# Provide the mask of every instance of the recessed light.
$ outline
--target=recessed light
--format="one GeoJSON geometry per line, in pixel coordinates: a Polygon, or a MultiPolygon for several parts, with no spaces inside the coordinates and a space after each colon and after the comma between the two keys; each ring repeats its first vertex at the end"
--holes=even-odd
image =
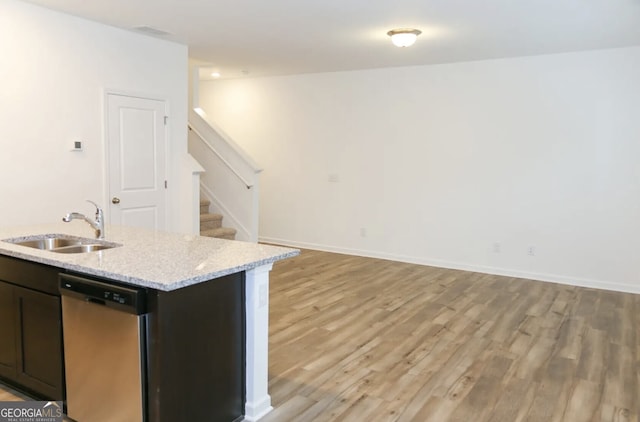
{"type": "Polygon", "coordinates": [[[400,28],[388,31],[387,33],[391,38],[393,44],[399,47],[408,47],[414,44],[417,38],[417,36],[421,34],[421,31],[416,29],[410,28],[400,28]]]}
{"type": "Polygon", "coordinates": [[[212,78],[220,78],[221,76],[222,75],[218,72],[212,72],[211,75],[212,78]]]}

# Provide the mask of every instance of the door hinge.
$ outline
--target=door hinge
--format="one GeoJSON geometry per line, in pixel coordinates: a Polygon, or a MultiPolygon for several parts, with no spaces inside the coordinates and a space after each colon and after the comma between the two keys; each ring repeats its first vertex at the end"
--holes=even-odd
{"type": "Polygon", "coordinates": [[[164,116],[164,125],[167,125],[168,119],[169,117],[168,116],[164,116]]]}
{"type": "Polygon", "coordinates": [[[167,189],[168,185],[167,179],[166,181],[165,179],[164,184],[165,189],[167,189]]]}

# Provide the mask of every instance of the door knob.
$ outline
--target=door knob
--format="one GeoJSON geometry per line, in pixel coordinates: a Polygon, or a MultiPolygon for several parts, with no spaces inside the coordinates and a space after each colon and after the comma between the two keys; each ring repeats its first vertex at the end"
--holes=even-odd
{"type": "Polygon", "coordinates": [[[114,204],[118,204],[120,203],[120,199],[117,197],[113,197],[112,199],[112,203],[114,204]]]}

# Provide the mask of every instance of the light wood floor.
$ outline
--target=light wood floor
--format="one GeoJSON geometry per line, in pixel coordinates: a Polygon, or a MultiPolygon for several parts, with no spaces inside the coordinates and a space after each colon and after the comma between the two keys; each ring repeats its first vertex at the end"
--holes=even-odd
{"type": "Polygon", "coordinates": [[[640,296],[540,282],[305,250],[299,257],[275,264],[271,277],[270,350],[270,390],[275,408],[262,422],[311,421],[490,421],[494,422],[535,421],[639,421],[640,296]]]}
{"type": "MultiPolygon", "coordinates": [[[[306,250],[298,257],[275,264],[271,275],[270,314],[270,391],[275,409],[260,422],[315,421],[487,421],[497,422],[534,421],[634,421],[638,422],[640,385],[640,296],[364,258],[306,250]]],[[[7,390],[0,390],[0,400],[21,399],[7,390]]]]}

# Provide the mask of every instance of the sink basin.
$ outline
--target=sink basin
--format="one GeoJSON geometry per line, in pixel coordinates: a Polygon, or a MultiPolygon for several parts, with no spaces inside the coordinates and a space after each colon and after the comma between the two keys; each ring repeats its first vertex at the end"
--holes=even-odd
{"type": "Polygon", "coordinates": [[[45,238],[15,242],[8,240],[6,241],[8,242],[37,249],[48,250],[52,250],[57,248],[70,246],[77,245],[81,244],[81,241],[77,239],[65,238],[58,238],[54,237],[52,238],[45,238]]]}
{"type": "Polygon", "coordinates": [[[80,245],[75,245],[53,249],[52,252],[65,253],[83,253],[96,251],[113,248],[115,246],[111,246],[102,244],[82,244],[80,245]]]}
{"type": "Polygon", "coordinates": [[[96,239],[83,238],[59,234],[48,234],[22,238],[5,239],[3,241],[17,245],[59,253],[84,253],[98,251],[117,247],[121,245],[96,239]]]}

